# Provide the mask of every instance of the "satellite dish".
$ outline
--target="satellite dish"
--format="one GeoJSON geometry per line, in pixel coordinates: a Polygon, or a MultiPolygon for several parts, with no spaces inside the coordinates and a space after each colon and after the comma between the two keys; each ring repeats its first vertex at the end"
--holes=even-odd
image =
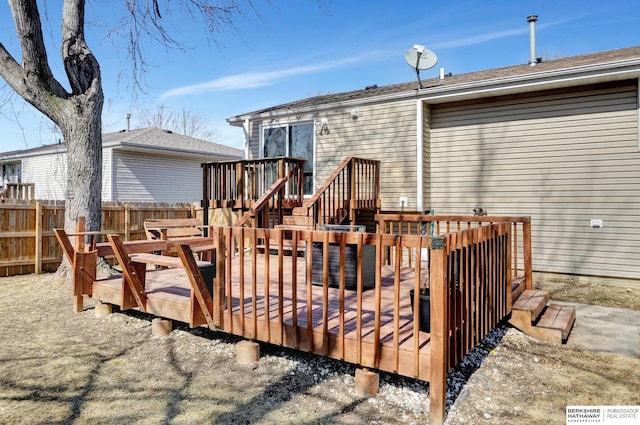
{"type": "Polygon", "coordinates": [[[436,65],[437,61],[437,57],[435,53],[427,49],[421,45],[414,45],[414,47],[408,50],[405,55],[405,59],[408,65],[412,67],[415,70],[421,90],[423,87],[420,78],[420,70],[424,70],[429,69],[436,65]]]}

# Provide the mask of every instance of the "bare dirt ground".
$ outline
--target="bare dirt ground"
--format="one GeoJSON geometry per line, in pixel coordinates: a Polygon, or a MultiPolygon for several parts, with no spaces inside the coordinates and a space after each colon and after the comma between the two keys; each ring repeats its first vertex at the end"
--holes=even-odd
{"type": "MultiPolygon", "coordinates": [[[[84,313],[74,315],[69,288],[49,275],[0,278],[0,325],[2,329],[0,348],[0,424],[355,424],[395,424],[428,423],[428,384],[381,374],[381,387],[377,397],[360,400],[353,391],[354,367],[348,364],[264,345],[260,362],[250,366],[237,365],[234,356],[234,340],[222,334],[199,330],[177,329],[165,338],[151,336],[149,317],[117,313],[105,319],[96,319],[88,301],[84,313]]],[[[596,353],[549,345],[528,337],[513,329],[504,328],[495,343],[485,343],[479,349],[481,366],[464,365],[471,377],[457,385],[461,391],[449,395],[452,403],[447,420],[448,424],[536,424],[565,423],[565,406],[570,405],[640,405],[640,359],[607,353],[596,353]]],[[[535,285],[551,288],[554,299],[584,297],[599,304],[640,310],[640,291],[618,288],[614,291],[571,281],[547,279],[535,285]]]]}

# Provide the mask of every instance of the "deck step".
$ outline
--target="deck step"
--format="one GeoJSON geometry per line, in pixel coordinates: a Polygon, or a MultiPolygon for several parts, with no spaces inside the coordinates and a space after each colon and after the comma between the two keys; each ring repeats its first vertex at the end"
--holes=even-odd
{"type": "Polygon", "coordinates": [[[536,321],[544,309],[550,298],[549,292],[546,291],[530,289],[523,291],[521,295],[517,298],[513,304],[513,310],[530,311],[531,321],[536,321]]]}
{"type": "Polygon", "coordinates": [[[286,226],[295,226],[302,227],[306,229],[312,229],[314,225],[314,221],[313,217],[305,215],[285,215],[282,219],[282,224],[286,226]]]}
{"type": "Polygon", "coordinates": [[[570,306],[554,304],[550,304],[547,308],[544,313],[535,326],[540,328],[557,329],[561,331],[563,340],[566,340],[575,321],[576,311],[574,306],[570,306]]]}
{"type": "Polygon", "coordinates": [[[518,277],[514,277],[512,280],[512,299],[515,300],[524,292],[526,285],[526,279],[523,275],[518,277]]]}
{"type": "Polygon", "coordinates": [[[296,207],[292,209],[291,215],[294,216],[304,216],[306,217],[308,213],[308,208],[304,207],[296,207]]]}

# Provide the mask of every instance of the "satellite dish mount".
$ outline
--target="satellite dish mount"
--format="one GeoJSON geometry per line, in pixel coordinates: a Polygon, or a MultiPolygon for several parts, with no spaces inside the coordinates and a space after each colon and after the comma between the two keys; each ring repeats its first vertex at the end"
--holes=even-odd
{"type": "Polygon", "coordinates": [[[437,57],[435,53],[425,48],[424,46],[415,44],[414,47],[408,50],[405,55],[405,59],[408,65],[415,70],[420,89],[424,89],[420,77],[420,70],[424,70],[429,69],[436,65],[437,61],[437,57]]]}

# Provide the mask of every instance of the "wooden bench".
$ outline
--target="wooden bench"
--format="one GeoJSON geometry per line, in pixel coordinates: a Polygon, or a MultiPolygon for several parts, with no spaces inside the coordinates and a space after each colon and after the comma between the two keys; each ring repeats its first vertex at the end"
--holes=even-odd
{"type": "Polygon", "coordinates": [[[200,325],[199,316],[212,330],[216,326],[212,316],[215,269],[215,265],[208,262],[196,260],[188,244],[176,244],[176,249],[179,257],[174,257],[149,253],[128,253],[126,248],[120,236],[110,234],[106,236],[123,271],[122,294],[121,308],[126,309],[135,307],[146,313],[146,303],[147,299],[145,291],[146,269],[147,264],[184,269],[189,280],[191,288],[190,326],[194,327],[200,325]]]}
{"type": "Polygon", "coordinates": [[[215,248],[211,238],[203,235],[203,231],[207,226],[202,225],[199,219],[195,218],[189,218],[185,219],[146,219],[143,224],[145,231],[148,240],[165,240],[169,242],[168,251],[163,253],[176,252],[176,244],[185,243],[189,245],[192,252],[200,254],[202,258],[211,262],[215,262],[214,252],[215,248]]]}
{"type": "MultiPolygon", "coordinates": [[[[109,242],[96,243],[96,237],[105,233],[96,231],[84,232],[84,220],[80,220],[75,233],[67,234],[64,229],[54,229],[54,233],[72,267],[73,279],[74,311],[80,313],[83,309],[83,295],[92,296],[93,283],[97,280],[97,262],[99,256],[114,256],[122,268],[122,295],[120,305],[122,309],[137,308],[146,312],[146,296],[145,292],[146,264],[154,264],[169,267],[184,268],[192,288],[191,324],[200,323],[203,319],[212,329],[215,325],[211,316],[213,285],[215,274],[215,265],[209,262],[195,260],[189,245],[175,241],[159,240],[122,241],[121,236],[116,234],[107,235],[109,242]],[[156,252],[163,252],[174,250],[179,256],[174,257],[152,254],[156,252]],[[75,236],[75,245],[71,241],[70,236],[75,236]],[[84,242],[88,237],[88,243],[84,242]]],[[[215,249],[210,238],[203,238],[193,243],[199,248],[213,252],[215,249]]]]}
{"type": "Polygon", "coordinates": [[[177,238],[182,238],[203,237],[203,230],[207,226],[203,226],[199,219],[195,218],[186,218],[184,219],[146,219],[143,224],[147,238],[147,239],[152,240],[156,239],[169,240],[177,238]]]}
{"type": "MultiPolygon", "coordinates": [[[[73,278],[74,312],[81,312],[83,308],[83,295],[92,296],[92,284],[97,278],[97,267],[98,257],[114,256],[115,252],[110,242],[96,243],[96,237],[105,233],[94,231],[84,232],[84,220],[80,220],[74,233],[67,234],[64,229],[54,228],[54,233],[64,253],[72,268],[73,278]],[[75,245],[71,243],[70,237],[75,237],[75,245]],[[85,245],[85,237],[89,238],[89,243],[85,245]]],[[[168,250],[168,242],[163,240],[151,241],[144,240],[142,241],[129,241],[122,243],[123,250],[126,254],[139,253],[147,253],[168,250]]]]}

